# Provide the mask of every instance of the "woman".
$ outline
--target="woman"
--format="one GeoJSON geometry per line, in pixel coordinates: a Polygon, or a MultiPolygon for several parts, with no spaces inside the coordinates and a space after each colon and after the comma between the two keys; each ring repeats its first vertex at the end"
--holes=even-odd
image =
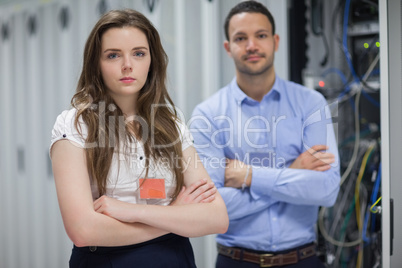
{"type": "Polygon", "coordinates": [[[69,267],[195,267],[193,253],[188,238],[210,234],[227,232],[228,218],[224,203],[200,161],[192,144],[191,135],[185,125],[179,121],[176,111],[165,86],[167,59],[157,31],[146,17],[134,10],[114,10],[103,15],[94,27],[85,45],[83,67],[76,92],[71,101],[73,108],[59,115],[54,126],[50,151],[59,204],[66,232],[74,244],[69,267]]]}

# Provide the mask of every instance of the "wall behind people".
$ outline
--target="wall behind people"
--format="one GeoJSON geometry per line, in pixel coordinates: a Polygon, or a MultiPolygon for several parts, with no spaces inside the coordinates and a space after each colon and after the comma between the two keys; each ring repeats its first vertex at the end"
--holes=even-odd
{"type": "MultiPolygon", "coordinates": [[[[13,1],[1,0],[0,6],[0,190],[0,267],[23,267],[40,268],[67,267],[72,244],[65,233],[58,207],[48,150],[51,131],[56,117],[61,111],[69,107],[69,102],[74,92],[81,66],[83,46],[91,28],[100,15],[110,9],[133,8],[143,13],[153,22],[160,32],[163,44],[169,57],[168,84],[175,103],[185,120],[189,120],[193,107],[232,79],[234,72],[233,65],[223,48],[223,19],[235,1],[231,0],[94,0],[49,0],[13,1]]],[[[287,79],[287,36],[286,1],[262,0],[276,15],[277,31],[281,37],[281,49],[276,55],[275,69],[283,78],[287,79]]],[[[215,241],[213,236],[192,239],[198,267],[212,267],[216,254],[215,241]]]]}

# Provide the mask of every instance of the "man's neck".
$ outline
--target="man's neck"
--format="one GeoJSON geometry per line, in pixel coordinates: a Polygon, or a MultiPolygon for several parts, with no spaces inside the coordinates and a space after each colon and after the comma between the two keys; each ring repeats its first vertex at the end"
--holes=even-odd
{"type": "Polygon", "coordinates": [[[256,75],[252,76],[248,75],[237,74],[237,83],[240,89],[247,95],[257,101],[261,101],[266,94],[271,90],[274,84],[275,80],[275,71],[269,72],[271,73],[260,75],[256,75]]]}

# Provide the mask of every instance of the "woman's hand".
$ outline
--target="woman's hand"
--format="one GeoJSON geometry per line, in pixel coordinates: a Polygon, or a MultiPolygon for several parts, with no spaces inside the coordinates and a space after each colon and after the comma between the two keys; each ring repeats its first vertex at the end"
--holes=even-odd
{"type": "Polygon", "coordinates": [[[208,182],[207,179],[202,179],[193,183],[187,188],[184,186],[175,200],[170,205],[179,205],[199,203],[207,203],[212,202],[215,198],[217,190],[213,182],[208,182]]]}
{"type": "MultiPolygon", "coordinates": [[[[104,195],[94,201],[94,208],[96,212],[103,214],[116,219],[123,222],[136,222],[137,220],[136,216],[138,211],[137,212],[136,208],[140,209],[138,205],[124,202],[104,195]]],[[[199,203],[207,203],[212,202],[215,198],[217,190],[213,182],[208,182],[205,178],[197,181],[192,184],[187,188],[184,185],[181,191],[177,197],[170,205],[179,205],[199,203]]]]}
{"type": "Polygon", "coordinates": [[[136,205],[118,200],[104,195],[94,201],[94,208],[96,212],[103,214],[116,219],[123,222],[135,222],[136,220],[134,216],[136,215],[136,205]]]}

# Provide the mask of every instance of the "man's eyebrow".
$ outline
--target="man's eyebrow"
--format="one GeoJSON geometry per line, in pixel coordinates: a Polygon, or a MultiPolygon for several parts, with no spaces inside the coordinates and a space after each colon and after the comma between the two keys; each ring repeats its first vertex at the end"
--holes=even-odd
{"type": "Polygon", "coordinates": [[[272,32],[270,31],[265,29],[261,29],[256,32],[257,33],[264,32],[268,33],[272,32]]]}
{"type": "MultiPolygon", "coordinates": [[[[256,33],[268,33],[269,35],[270,31],[265,29],[261,29],[255,32],[256,33]]],[[[242,35],[246,35],[246,33],[242,31],[240,31],[235,33],[234,32],[233,36],[242,35]]]]}
{"type": "Polygon", "coordinates": [[[238,32],[234,33],[231,37],[231,38],[235,38],[239,37],[244,36],[247,34],[243,32],[238,32]]]}
{"type": "Polygon", "coordinates": [[[244,35],[245,33],[241,31],[239,32],[237,32],[233,34],[233,36],[238,35],[244,35]]]}

